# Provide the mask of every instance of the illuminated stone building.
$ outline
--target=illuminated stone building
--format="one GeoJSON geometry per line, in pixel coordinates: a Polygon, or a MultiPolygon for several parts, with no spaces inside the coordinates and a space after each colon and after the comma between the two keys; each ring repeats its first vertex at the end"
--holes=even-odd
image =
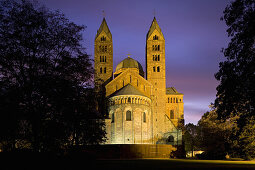
{"type": "Polygon", "coordinates": [[[183,94],[178,92],[174,87],[166,88],[165,63],[165,38],[154,16],[154,18],[146,37],[146,78],[142,67],[140,63],[129,56],[119,63],[113,73],[113,50],[112,35],[104,18],[100,27],[97,32],[95,40],[95,82],[98,87],[105,89],[105,101],[107,101],[107,111],[108,118],[105,119],[107,136],[106,144],[165,144],[178,145],[182,143],[182,133],[179,127],[183,124],[184,109],[183,106],[183,94]]]}

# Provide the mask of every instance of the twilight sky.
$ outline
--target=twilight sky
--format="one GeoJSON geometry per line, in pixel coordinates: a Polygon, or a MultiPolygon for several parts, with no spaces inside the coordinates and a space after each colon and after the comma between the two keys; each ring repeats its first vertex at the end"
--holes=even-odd
{"type": "Polygon", "coordinates": [[[87,26],[83,34],[85,47],[88,54],[93,58],[94,52],[94,40],[96,32],[99,28],[103,18],[102,11],[105,10],[106,20],[113,37],[113,56],[114,72],[117,64],[125,58],[130,53],[132,58],[138,61],[142,64],[144,71],[146,71],[145,64],[145,57],[146,35],[149,29],[154,16],[154,8],[156,12],[156,18],[165,38],[166,66],[166,82],[167,87],[175,87],[178,92],[184,93],[184,106],[185,124],[190,123],[196,124],[201,117],[209,108],[210,103],[214,101],[216,93],[216,87],[218,83],[213,76],[218,70],[218,63],[223,60],[223,54],[220,52],[221,48],[226,48],[229,40],[227,36],[225,23],[219,19],[223,14],[224,9],[231,0],[38,0],[38,2],[52,10],[59,10],[67,16],[70,20],[79,25],[83,25],[87,26]]]}

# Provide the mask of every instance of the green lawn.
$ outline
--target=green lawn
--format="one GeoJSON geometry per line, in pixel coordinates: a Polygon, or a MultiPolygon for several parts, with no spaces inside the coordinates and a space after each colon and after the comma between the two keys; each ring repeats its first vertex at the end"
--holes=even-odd
{"type": "Polygon", "coordinates": [[[255,162],[251,161],[234,161],[212,160],[198,160],[176,159],[135,159],[133,160],[98,160],[94,162],[95,168],[110,169],[127,169],[131,170],[138,169],[170,169],[207,169],[255,169],[255,162]]]}

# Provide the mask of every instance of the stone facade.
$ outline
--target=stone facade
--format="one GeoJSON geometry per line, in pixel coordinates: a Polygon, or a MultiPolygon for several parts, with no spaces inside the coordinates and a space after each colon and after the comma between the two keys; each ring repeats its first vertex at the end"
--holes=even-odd
{"type": "Polygon", "coordinates": [[[182,143],[182,132],[179,127],[183,124],[184,113],[183,102],[183,94],[178,92],[174,87],[166,88],[165,63],[165,39],[157,22],[155,16],[146,37],[146,78],[144,78],[144,72],[141,64],[132,58],[128,57],[118,64],[114,73],[113,74],[112,55],[112,36],[104,18],[102,23],[97,33],[95,41],[95,81],[99,82],[100,79],[105,90],[105,101],[107,101],[107,108],[108,118],[105,119],[107,136],[106,144],[167,144],[178,145],[182,143]],[[104,51],[109,60],[102,62],[102,58],[100,58],[104,53],[97,50],[101,48],[101,45],[111,48],[104,51]],[[106,67],[106,73],[105,73],[99,68],[106,67]]]}

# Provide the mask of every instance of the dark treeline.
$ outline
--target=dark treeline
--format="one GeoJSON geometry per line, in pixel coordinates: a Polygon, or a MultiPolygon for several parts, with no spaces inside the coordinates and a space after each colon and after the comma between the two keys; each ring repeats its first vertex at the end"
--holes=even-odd
{"type": "Polygon", "coordinates": [[[2,0],[0,6],[0,148],[3,152],[25,149],[37,152],[61,152],[75,146],[84,146],[90,144],[98,144],[105,140],[104,122],[100,121],[100,115],[96,110],[96,96],[92,84],[92,79],[93,71],[92,62],[82,46],[82,31],[86,28],[83,26],[79,26],[70,21],[61,13],[57,11],[50,11],[44,7],[26,0],[18,1],[2,0]]]}
{"type": "Polygon", "coordinates": [[[235,0],[228,5],[224,10],[224,14],[221,20],[224,20],[227,26],[227,31],[228,35],[231,39],[227,48],[222,49],[225,59],[224,61],[219,63],[219,70],[215,75],[215,77],[220,83],[217,88],[217,95],[211,111],[204,114],[197,126],[187,125],[186,138],[188,139],[187,146],[190,151],[195,147],[205,151],[204,155],[208,158],[221,159],[227,155],[231,157],[237,157],[245,159],[255,159],[255,73],[255,0],[235,0]]]}

